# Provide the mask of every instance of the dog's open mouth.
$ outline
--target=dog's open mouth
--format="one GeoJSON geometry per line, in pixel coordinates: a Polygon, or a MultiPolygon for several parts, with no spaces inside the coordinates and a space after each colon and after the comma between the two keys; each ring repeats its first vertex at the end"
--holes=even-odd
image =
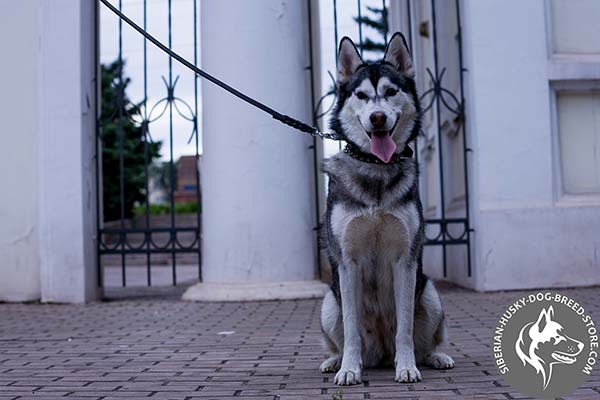
{"type": "Polygon", "coordinates": [[[388,163],[391,159],[397,147],[395,143],[392,138],[392,131],[380,130],[382,131],[367,131],[367,135],[368,135],[370,139],[371,149],[371,153],[378,157],[382,162],[388,163]]]}
{"type": "Polygon", "coordinates": [[[568,364],[572,364],[576,362],[575,358],[562,352],[554,352],[551,354],[554,359],[562,363],[568,364]]]}

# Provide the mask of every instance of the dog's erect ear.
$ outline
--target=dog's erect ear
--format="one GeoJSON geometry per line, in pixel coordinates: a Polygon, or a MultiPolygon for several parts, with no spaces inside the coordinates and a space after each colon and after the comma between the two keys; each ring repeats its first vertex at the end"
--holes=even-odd
{"type": "Polygon", "coordinates": [[[348,37],[343,37],[340,42],[338,56],[338,64],[337,79],[340,84],[347,82],[352,74],[357,70],[359,66],[363,64],[362,59],[353,41],[348,37]]]}
{"type": "Polygon", "coordinates": [[[547,323],[551,320],[551,316],[550,313],[554,313],[552,306],[550,306],[548,310],[544,309],[541,311],[537,321],[535,325],[537,326],[538,332],[542,332],[546,326],[547,323]]]}
{"type": "Polygon", "coordinates": [[[392,37],[388,43],[384,57],[384,61],[389,63],[396,67],[400,71],[413,80],[415,76],[415,70],[405,38],[400,32],[396,32],[392,37]]]}

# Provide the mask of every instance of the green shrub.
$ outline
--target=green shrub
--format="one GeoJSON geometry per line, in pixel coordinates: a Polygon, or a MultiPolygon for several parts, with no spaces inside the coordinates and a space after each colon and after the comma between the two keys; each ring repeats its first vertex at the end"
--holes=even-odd
{"type": "MultiPolygon", "coordinates": [[[[200,211],[200,208],[197,203],[175,203],[175,214],[195,213],[200,211]]],[[[154,216],[155,215],[166,215],[170,214],[171,209],[170,204],[149,204],[149,214],[154,216]]],[[[134,216],[138,217],[146,215],[146,205],[137,205],[134,209],[134,216]]]]}

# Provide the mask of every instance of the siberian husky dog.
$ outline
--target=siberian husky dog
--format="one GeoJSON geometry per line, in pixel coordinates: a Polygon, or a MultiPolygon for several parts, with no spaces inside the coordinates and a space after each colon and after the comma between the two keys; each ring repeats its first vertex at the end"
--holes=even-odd
{"type": "Polygon", "coordinates": [[[361,383],[362,368],[394,363],[396,382],[415,382],[422,379],[416,364],[422,364],[438,369],[451,368],[455,365],[451,357],[437,350],[445,337],[444,315],[440,297],[433,284],[422,272],[422,254],[424,239],[422,208],[417,189],[417,164],[408,145],[418,135],[420,107],[414,81],[415,71],[403,34],[395,33],[388,44],[383,61],[376,63],[364,63],[351,39],[345,37],[340,41],[337,72],[338,98],[332,117],[331,128],[348,143],[343,151],[326,160],[322,168],[329,178],[326,220],[323,240],[332,266],[333,282],[322,303],[321,324],[325,345],[331,356],[319,367],[322,372],[337,372],[333,381],[340,386],[361,383]]]}

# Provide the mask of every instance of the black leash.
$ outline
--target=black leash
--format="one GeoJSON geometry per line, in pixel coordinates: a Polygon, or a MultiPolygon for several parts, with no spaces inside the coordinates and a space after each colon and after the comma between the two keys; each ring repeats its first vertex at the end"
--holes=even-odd
{"type": "Polygon", "coordinates": [[[125,22],[164,52],[198,75],[206,79],[227,91],[237,97],[272,116],[274,119],[302,132],[325,139],[339,140],[339,137],[334,133],[323,132],[318,129],[292,117],[282,114],[262,103],[248,96],[202,70],[175,52],[170,49],[135,23],[114,6],[107,0],[100,0],[104,5],[125,22]]]}

